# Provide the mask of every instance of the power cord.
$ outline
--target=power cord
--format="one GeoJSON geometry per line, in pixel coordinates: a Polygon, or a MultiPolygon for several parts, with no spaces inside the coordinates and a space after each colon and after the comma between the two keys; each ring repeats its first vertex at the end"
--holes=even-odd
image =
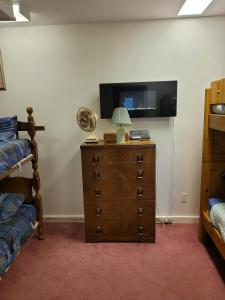
{"type": "Polygon", "coordinates": [[[157,201],[158,197],[158,150],[156,147],[156,210],[158,215],[159,223],[160,224],[162,224],[164,229],[165,229],[165,226],[164,221],[160,213],[157,201]]]}
{"type": "Polygon", "coordinates": [[[170,206],[170,210],[169,212],[171,216],[172,212],[172,211],[175,205],[176,200],[175,197],[175,150],[174,127],[174,117],[172,117],[172,155],[171,172],[171,180],[172,184],[171,189],[171,197],[170,206]]]}
{"type": "MultiPolygon", "coordinates": [[[[173,219],[170,217],[175,204],[175,200],[176,200],[174,196],[175,194],[175,179],[174,181],[175,173],[175,151],[174,132],[174,117],[172,117],[172,139],[171,143],[172,149],[171,168],[171,182],[170,199],[169,212],[169,216],[164,220],[165,219],[161,216],[157,201],[156,202],[156,208],[158,216],[158,223],[162,224],[165,230],[165,224],[169,224],[173,223],[173,219]]],[[[156,200],[158,199],[157,195],[158,187],[158,162],[156,165],[156,200]]],[[[156,151],[156,161],[158,161],[158,148],[156,151]]]]}

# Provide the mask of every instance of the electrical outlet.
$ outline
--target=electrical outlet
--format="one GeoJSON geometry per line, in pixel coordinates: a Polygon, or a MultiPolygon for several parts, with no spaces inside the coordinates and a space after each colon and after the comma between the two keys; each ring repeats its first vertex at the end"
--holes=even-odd
{"type": "Polygon", "coordinates": [[[190,195],[186,192],[183,192],[179,195],[181,195],[181,203],[185,203],[184,204],[188,202],[188,195],[190,195]]]}

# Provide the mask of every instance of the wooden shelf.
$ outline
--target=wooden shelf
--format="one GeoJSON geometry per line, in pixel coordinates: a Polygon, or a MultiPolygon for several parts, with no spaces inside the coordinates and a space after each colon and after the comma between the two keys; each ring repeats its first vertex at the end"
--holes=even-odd
{"type": "Polygon", "coordinates": [[[1,180],[6,177],[10,175],[11,173],[20,168],[20,166],[24,165],[25,164],[33,159],[34,159],[34,158],[33,154],[28,155],[26,158],[23,159],[15,165],[9,169],[5,171],[5,172],[0,175],[0,180],[1,180]]]}
{"type": "Polygon", "coordinates": [[[222,239],[220,232],[215,228],[211,222],[209,215],[207,211],[204,211],[202,214],[202,223],[203,223],[205,228],[216,245],[218,249],[225,260],[225,244],[222,239]]]}
{"type": "Polygon", "coordinates": [[[225,132],[225,115],[213,114],[209,114],[208,117],[208,126],[211,130],[212,129],[225,132]]]}

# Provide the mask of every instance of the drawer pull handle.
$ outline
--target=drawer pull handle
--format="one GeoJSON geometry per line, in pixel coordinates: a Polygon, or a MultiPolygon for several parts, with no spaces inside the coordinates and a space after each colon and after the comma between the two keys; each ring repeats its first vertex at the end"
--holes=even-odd
{"type": "Polygon", "coordinates": [[[98,235],[102,235],[102,233],[103,231],[101,226],[97,226],[96,229],[96,234],[98,235]]]}
{"type": "Polygon", "coordinates": [[[138,163],[142,163],[144,161],[144,157],[143,154],[138,154],[137,157],[137,161],[138,163]]]}
{"type": "Polygon", "coordinates": [[[101,189],[95,189],[95,195],[96,197],[100,197],[101,195],[101,189]]]}
{"type": "Polygon", "coordinates": [[[144,234],[144,227],[143,226],[139,226],[138,229],[138,235],[143,236],[144,234]]]}
{"type": "Polygon", "coordinates": [[[96,208],[96,216],[101,216],[101,208],[96,208]]]}
{"type": "Polygon", "coordinates": [[[142,208],[138,208],[138,216],[143,216],[144,212],[144,209],[142,208]]]}
{"type": "Polygon", "coordinates": [[[101,175],[100,171],[96,170],[93,172],[93,176],[95,180],[97,180],[101,179],[101,175]]]}
{"type": "Polygon", "coordinates": [[[140,197],[144,197],[144,192],[143,188],[138,188],[137,192],[137,196],[140,197]]]}
{"type": "Polygon", "coordinates": [[[217,94],[219,95],[221,91],[219,90],[217,90],[217,94]]]}
{"type": "Polygon", "coordinates": [[[100,158],[99,155],[94,155],[92,158],[92,165],[95,165],[99,163],[100,162],[100,158]]]}
{"type": "Polygon", "coordinates": [[[137,173],[137,179],[143,179],[144,177],[144,171],[142,170],[138,170],[137,173]]]}

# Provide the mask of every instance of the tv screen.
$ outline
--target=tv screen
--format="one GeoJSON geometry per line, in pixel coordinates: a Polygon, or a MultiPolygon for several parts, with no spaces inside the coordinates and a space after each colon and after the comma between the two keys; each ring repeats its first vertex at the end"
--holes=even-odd
{"type": "Polygon", "coordinates": [[[99,85],[100,97],[100,106],[101,118],[111,118],[113,111],[116,107],[125,107],[128,111],[131,118],[152,117],[169,117],[176,116],[177,96],[177,81],[159,81],[157,82],[146,82],[124,83],[103,83],[99,85]]]}

